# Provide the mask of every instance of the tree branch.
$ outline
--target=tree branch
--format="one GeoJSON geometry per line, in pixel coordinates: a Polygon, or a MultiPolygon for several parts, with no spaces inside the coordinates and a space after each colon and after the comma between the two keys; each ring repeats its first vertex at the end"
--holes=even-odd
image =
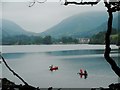
{"type": "Polygon", "coordinates": [[[33,1],[29,3],[29,7],[35,6],[33,5],[37,2],[38,3],[45,3],[47,0],[42,1],[34,0],[33,1]]]}
{"type": "Polygon", "coordinates": [[[20,79],[25,85],[29,86],[27,82],[24,81],[24,79],[21,79],[23,78],[19,76],[15,71],[11,69],[1,54],[0,55],[0,56],[2,59],[5,65],[13,74],[14,75],[20,79]]]}
{"type": "MultiPolygon", "coordinates": [[[[112,10],[108,10],[109,17],[108,20],[108,27],[105,38],[105,51],[104,56],[106,60],[111,66],[111,67],[116,74],[120,77],[120,69],[115,62],[110,56],[110,50],[111,52],[110,43],[110,37],[112,30],[112,25],[113,15],[111,11],[112,10]]],[[[109,9],[111,9],[110,7],[109,9]]]]}
{"type": "Polygon", "coordinates": [[[79,5],[94,5],[98,4],[101,0],[97,0],[94,2],[82,2],[84,1],[78,2],[76,2],[72,1],[74,2],[69,2],[66,0],[65,1],[64,5],[72,4],[79,5]]]}
{"type": "Polygon", "coordinates": [[[104,1],[106,8],[107,6],[108,11],[107,11],[109,15],[108,21],[108,25],[106,34],[105,39],[105,51],[104,56],[106,60],[111,66],[111,67],[116,74],[120,77],[120,69],[115,62],[110,56],[110,50],[111,52],[110,43],[110,37],[112,30],[112,26],[113,16],[113,12],[119,11],[120,7],[120,3],[119,5],[120,2],[115,2],[109,3],[105,0],[104,1]],[[112,8],[112,5],[116,5],[114,6],[112,8]]]}

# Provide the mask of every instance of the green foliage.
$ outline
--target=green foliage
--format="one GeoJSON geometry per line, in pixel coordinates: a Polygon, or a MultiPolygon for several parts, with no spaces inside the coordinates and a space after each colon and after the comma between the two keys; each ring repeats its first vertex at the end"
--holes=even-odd
{"type": "Polygon", "coordinates": [[[42,37],[38,36],[30,36],[22,35],[18,35],[20,36],[15,36],[3,37],[2,40],[2,44],[5,45],[24,45],[37,44],[41,44],[42,42],[42,37]]]}
{"type": "Polygon", "coordinates": [[[43,44],[52,44],[52,40],[51,36],[45,36],[43,39],[43,44]]]}
{"type": "MultiPolygon", "coordinates": [[[[92,36],[90,40],[90,44],[104,44],[105,42],[104,41],[105,39],[105,35],[106,31],[101,31],[103,32],[100,32],[92,36]]],[[[118,44],[120,39],[118,39],[120,35],[120,33],[118,36],[118,31],[115,29],[113,29],[111,35],[110,40],[111,38],[111,44],[118,44]]]]}
{"type": "MultiPolygon", "coordinates": [[[[37,45],[44,44],[48,44],[46,45],[51,44],[78,44],[79,42],[80,41],[76,38],[70,37],[65,36],[58,39],[53,38],[49,35],[44,37],[38,36],[32,36],[22,35],[18,35],[16,36],[12,36],[4,37],[3,35],[2,40],[2,44],[5,45],[29,45],[33,44],[31,45],[35,44],[37,45]]],[[[101,32],[100,32],[94,35],[90,38],[90,44],[104,44],[105,33],[107,32],[103,31],[101,32]]],[[[119,32],[115,29],[113,29],[112,32],[110,39],[111,39],[111,44],[115,44],[120,45],[120,32],[118,33],[119,32]]]]}
{"type": "Polygon", "coordinates": [[[116,43],[119,47],[120,45],[120,33],[118,33],[117,37],[118,35],[117,39],[117,43],[116,43]]]}
{"type": "Polygon", "coordinates": [[[21,35],[17,35],[19,36],[15,36],[3,37],[2,40],[2,45],[29,45],[34,44],[38,45],[43,44],[48,44],[46,45],[51,44],[77,44],[78,42],[78,40],[76,39],[71,38],[73,37],[63,37],[59,39],[55,39],[50,36],[40,37],[42,36],[33,36],[21,35]]]}
{"type": "Polygon", "coordinates": [[[78,42],[78,40],[71,37],[62,37],[60,41],[65,44],[71,44],[69,43],[77,44],[78,42]]]}
{"type": "Polygon", "coordinates": [[[100,32],[97,34],[92,36],[90,40],[90,44],[104,44],[105,32],[100,32]]]}

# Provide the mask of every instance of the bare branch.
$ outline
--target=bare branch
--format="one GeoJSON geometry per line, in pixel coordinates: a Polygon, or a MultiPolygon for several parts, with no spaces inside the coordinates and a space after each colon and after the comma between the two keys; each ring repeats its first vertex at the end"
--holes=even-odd
{"type": "MultiPolygon", "coordinates": [[[[110,12],[113,12],[120,11],[120,0],[116,0],[116,2],[112,2],[111,0],[111,2],[107,2],[107,0],[104,0],[105,6],[105,8],[106,6],[108,10],[110,10],[110,12]]],[[[109,12],[109,11],[108,11],[108,12],[109,12]]]]}
{"type": "Polygon", "coordinates": [[[37,0],[38,3],[44,3],[48,0],[46,0],[40,1],[42,0],[39,1],[37,0]]]}
{"type": "Polygon", "coordinates": [[[30,2],[29,3],[29,7],[31,7],[35,5],[35,3],[44,3],[48,0],[34,0],[30,2]]]}
{"type": "Polygon", "coordinates": [[[79,5],[92,5],[92,6],[97,4],[102,0],[97,0],[94,2],[83,2],[83,0],[80,1],[82,2],[78,2],[72,1],[74,2],[70,2],[66,0],[65,1],[64,5],[72,4],[79,5]]]}
{"type": "Polygon", "coordinates": [[[31,7],[37,2],[34,0],[31,2],[29,2],[29,7],[31,7]]]}
{"type": "Polygon", "coordinates": [[[112,30],[112,24],[113,16],[112,12],[109,12],[112,10],[108,10],[109,17],[108,20],[108,28],[106,33],[105,42],[105,48],[106,46],[104,56],[106,60],[111,66],[111,67],[116,74],[120,77],[120,69],[115,62],[110,56],[110,50],[111,52],[110,43],[110,37],[112,30]]]}
{"type": "Polygon", "coordinates": [[[2,59],[5,65],[13,74],[14,75],[20,79],[24,84],[28,86],[28,83],[23,80],[25,79],[23,79],[15,72],[13,72],[15,71],[11,69],[5,60],[0,53],[0,56],[2,59]]]}
{"type": "Polygon", "coordinates": [[[120,11],[120,1],[118,2],[107,2],[107,0],[104,0],[105,6],[107,7],[108,11],[107,11],[109,16],[108,21],[108,25],[106,34],[105,39],[105,51],[104,56],[106,60],[111,66],[111,67],[116,74],[120,77],[120,69],[117,65],[115,61],[110,57],[110,50],[111,52],[110,43],[110,37],[112,30],[113,15],[113,12],[120,11]]]}

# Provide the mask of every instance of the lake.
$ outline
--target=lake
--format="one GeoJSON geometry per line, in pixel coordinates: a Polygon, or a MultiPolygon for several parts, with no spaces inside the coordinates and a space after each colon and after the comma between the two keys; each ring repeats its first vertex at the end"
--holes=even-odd
{"type": "MultiPolygon", "coordinates": [[[[11,67],[15,71],[27,82],[31,85],[42,88],[46,88],[50,86],[57,88],[80,88],[107,87],[109,84],[118,82],[118,78],[116,74],[111,70],[110,66],[105,60],[103,56],[104,50],[104,45],[89,45],[85,44],[79,45],[80,44],[76,45],[35,45],[7,46],[3,46],[2,49],[3,55],[7,62],[11,67]],[[76,73],[78,73],[80,69],[82,69],[87,70],[88,74],[88,76],[86,79],[82,78],[79,77],[81,76],[76,73]],[[60,68],[57,70],[52,72],[48,69],[50,65],[58,66],[60,68]]],[[[5,77],[13,81],[17,84],[23,83],[19,80],[19,79],[12,75],[12,73],[6,68],[4,64],[2,66],[2,77],[5,77]]],[[[111,56],[116,60],[114,61],[118,62],[118,48],[114,45],[110,46],[112,47],[111,56]]]]}

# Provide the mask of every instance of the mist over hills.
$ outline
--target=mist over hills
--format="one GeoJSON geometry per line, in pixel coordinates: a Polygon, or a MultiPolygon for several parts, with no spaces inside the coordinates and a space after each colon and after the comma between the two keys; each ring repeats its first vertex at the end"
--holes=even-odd
{"type": "Polygon", "coordinates": [[[84,37],[86,36],[85,33],[92,30],[96,28],[103,23],[106,22],[107,18],[107,14],[103,12],[88,12],[90,13],[77,14],[79,15],[72,16],[64,20],[60,23],[53,27],[40,34],[41,35],[45,36],[46,35],[51,35],[53,37],[58,38],[64,36],[80,37],[84,37]]]}
{"type": "MultiPolygon", "coordinates": [[[[86,13],[75,15],[65,19],[56,25],[49,29],[44,32],[40,33],[36,33],[27,31],[25,30],[20,26],[14,22],[9,20],[3,19],[2,20],[2,27],[0,27],[0,40],[4,39],[4,43],[9,44],[6,42],[13,42],[13,40],[15,40],[14,43],[21,43],[17,40],[21,40],[22,43],[24,43],[28,44],[35,41],[38,43],[42,43],[43,42],[42,39],[44,40],[44,37],[49,35],[53,38],[57,39],[61,38],[65,36],[65,37],[82,38],[90,38],[94,35],[100,32],[108,30],[107,29],[107,24],[108,16],[106,12],[88,12],[86,13]],[[16,38],[18,39],[15,39],[16,38]],[[39,41],[41,42],[38,42],[39,41]],[[29,43],[26,43],[27,42],[29,43]]],[[[113,28],[119,30],[120,30],[118,21],[118,14],[113,15],[115,16],[113,20],[113,28]]],[[[1,44],[1,40],[0,42],[1,44]]]]}
{"type": "Polygon", "coordinates": [[[14,22],[9,20],[3,19],[2,20],[2,30],[1,28],[2,32],[2,37],[8,37],[20,35],[26,35],[31,36],[32,35],[36,35],[36,33],[30,32],[25,30],[20,26],[14,22]]]}
{"type": "MultiPolygon", "coordinates": [[[[26,35],[30,36],[34,35],[41,36],[45,36],[49,35],[53,37],[54,38],[59,38],[65,36],[78,37],[78,38],[85,37],[90,37],[94,34],[95,34],[101,31],[105,31],[107,28],[107,21],[108,17],[106,12],[90,12],[86,13],[75,15],[65,19],[61,22],[49,29],[41,33],[37,33],[31,32],[25,30],[17,24],[14,22],[9,20],[3,19],[2,20],[2,37],[14,36],[19,35],[26,35]]],[[[118,17],[116,14],[115,17],[113,20],[113,28],[118,28],[118,17]]]]}
{"type": "MultiPolygon", "coordinates": [[[[73,16],[70,17],[64,20],[55,26],[51,28],[40,34],[42,36],[50,35],[51,36],[55,38],[59,38],[65,36],[71,36],[76,38],[89,37],[90,37],[95,34],[101,31],[105,31],[107,28],[107,21],[108,17],[106,12],[88,12],[90,13],[85,13],[73,16]]],[[[113,28],[118,28],[118,20],[117,15],[114,16],[116,16],[113,21],[113,28]]]]}

